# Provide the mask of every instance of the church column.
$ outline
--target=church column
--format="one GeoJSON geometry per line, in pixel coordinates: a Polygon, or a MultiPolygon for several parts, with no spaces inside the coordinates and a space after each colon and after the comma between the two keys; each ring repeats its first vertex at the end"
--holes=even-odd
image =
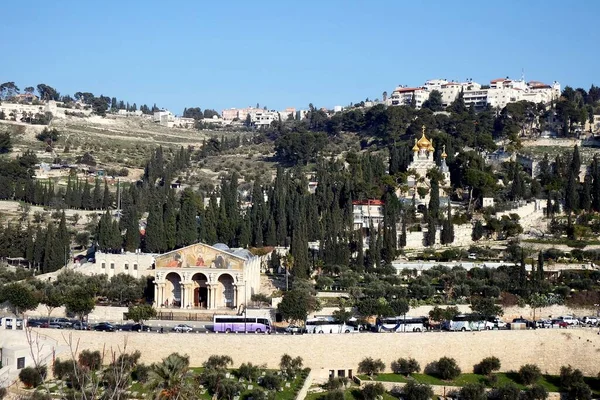
{"type": "Polygon", "coordinates": [[[233,307],[236,308],[238,307],[238,286],[236,285],[234,286],[233,297],[233,307]]]}
{"type": "Polygon", "coordinates": [[[158,288],[158,284],[156,283],[154,283],[154,297],[153,299],[155,307],[157,307],[158,309],[160,302],[159,304],[158,294],[159,290],[158,288]]]}
{"type": "Polygon", "coordinates": [[[212,298],[211,293],[212,289],[211,285],[208,285],[207,283],[206,287],[207,289],[206,294],[207,298],[205,299],[206,305],[206,309],[210,309],[212,308],[211,305],[212,298]]]}
{"type": "Polygon", "coordinates": [[[185,299],[186,295],[185,286],[182,282],[180,285],[180,309],[186,308],[185,307],[185,299]]]}
{"type": "Polygon", "coordinates": [[[218,301],[218,297],[217,292],[218,294],[218,289],[216,285],[214,288],[213,286],[213,308],[218,308],[217,301],[218,301]]]}

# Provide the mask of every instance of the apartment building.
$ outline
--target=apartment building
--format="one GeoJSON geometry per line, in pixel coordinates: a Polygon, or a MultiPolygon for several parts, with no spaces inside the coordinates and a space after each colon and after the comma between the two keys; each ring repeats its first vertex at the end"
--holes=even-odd
{"type": "Polygon", "coordinates": [[[428,92],[425,88],[417,87],[412,88],[404,86],[399,86],[393,91],[391,95],[386,101],[388,105],[396,106],[401,105],[410,105],[414,96],[415,99],[416,108],[421,108],[423,104],[429,97],[430,92],[428,92]]]}

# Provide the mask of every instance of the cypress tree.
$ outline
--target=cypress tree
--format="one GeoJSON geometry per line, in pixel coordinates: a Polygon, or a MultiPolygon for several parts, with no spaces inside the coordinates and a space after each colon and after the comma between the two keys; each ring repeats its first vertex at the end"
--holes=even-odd
{"type": "Polygon", "coordinates": [[[275,223],[272,217],[268,219],[267,230],[267,231],[265,239],[265,244],[268,246],[275,246],[277,241],[275,223]]]}
{"type": "Polygon", "coordinates": [[[161,252],[165,250],[165,236],[163,220],[163,206],[156,199],[152,199],[151,206],[148,217],[147,222],[145,238],[145,248],[146,252],[157,253],[161,252]]]}
{"type": "Polygon", "coordinates": [[[140,248],[140,243],[139,220],[137,212],[134,204],[130,204],[123,215],[127,215],[127,222],[124,228],[126,229],[125,240],[125,250],[132,252],[140,248]]]}
{"type": "Polygon", "coordinates": [[[452,218],[451,213],[451,206],[448,200],[448,209],[447,218],[444,220],[442,228],[441,236],[440,240],[442,244],[451,244],[454,240],[454,229],[453,224],[451,218],[452,218]]]}
{"type": "MultiPolygon", "coordinates": [[[[105,210],[109,209],[109,208],[111,204],[111,197],[107,181],[105,179],[104,184],[104,188],[102,198],[101,208],[105,210]]],[[[120,189],[120,184],[118,183],[117,187],[117,191],[121,190],[120,189]]]]}
{"type": "Polygon", "coordinates": [[[57,252],[60,259],[63,262],[68,259],[70,247],[70,237],[69,233],[67,229],[66,218],[64,211],[61,213],[61,217],[56,235],[56,242],[58,247],[57,252]]]}
{"type": "Polygon", "coordinates": [[[204,211],[205,231],[205,242],[210,245],[218,243],[217,228],[217,222],[218,208],[216,194],[214,193],[210,196],[209,205],[204,211]]]}
{"type": "Polygon", "coordinates": [[[543,266],[544,268],[544,262],[543,253],[541,250],[538,254],[537,268],[538,282],[543,282],[545,278],[544,275],[544,271],[543,266]]]}
{"type": "Polygon", "coordinates": [[[580,190],[579,207],[580,209],[587,212],[591,211],[592,193],[591,194],[592,188],[591,177],[588,175],[586,175],[581,191],[580,190]]]}
{"type": "Polygon", "coordinates": [[[430,199],[428,207],[429,214],[436,222],[439,218],[439,203],[440,205],[439,196],[439,183],[437,177],[433,176],[430,180],[431,187],[430,192],[430,199]]]}
{"type": "Polygon", "coordinates": [[[389,173],[390,175],[394,175],[399,172],[400,172],[400,156],[398,148],[394,145],[390,146],[389,151],[389,173]]]}
{"type": "Polygon", "coordinates": [[[93,209],[100,209],[102,206],[102,193],[100,185],[100,180],[96,178],[92,195],[93,209]]]}
{"type": "Polygon", "coordinates": [[[57,251],[59,249],[57,245],[55,227],[54,229],[54,224],[50,222],[47,228],[45,238],[44,255],[42,268],[42,272],[45,273],[56,271],[59,267],[61,263],[60,256],[57,251]]]}
{"type": "Polygon", "coordinates": [[[356,247],[357,255],[355,265],[356,263],[356,272],[360,272],[364,271],[364,266],[365,262],[363,240],[362,229],[357,230],[356,238],[357,236],[356,243],[356,247]]]}
{"type": "Polygon", "coordinates": [[[472,234],[472,241],[476,241],[480,240],[483,236],[485,232],[484,226],[483,225],[480,220],[477,220],[474,225],[473,227],[472,234]]]}
{"type": "Polygon", "coordinates": [[[172,190],[170,190],[165,203],[163,207],[163,218],[164,236],[165,240],[164,245],[165,250],[173,250],[176,245],[177,221],[177,216],[175,208],[175,200],[174,195],[172,190]]]}
{"type": "Polygon", "coordinates": [[[46,237],[46,233],[44,229],[40,226],[38,226],[35,235],[33,255],[33,260],[32,260],[37,267],[41,266],[44,260],[44,256],[46,237]]]}
{"type": "Polygon", "coordinates": [[[592,202],[591,206],[594,211],[599,212],[600,210],[600,167],[596,154],[593,158],[591,170],[592,180],[592,202]]]}
{"type": "Polygon", "coordinates": [[[576,178],[575,174],[570,170],[565,190],[565,209],[569,215],[576,210],[578,197],[576,178]]]}
{"type": "Polygon", "coordinates": [[[28,224],[26,231],[26,242],[25,257],[29,263],[30,265],[35,262],[34,258],[35,246],[34,235],[35,233],[32,225],[28,224]]]}
{"type": "Polygon", "coordinates": [[[64,198],[67,208],[71,208],[73,207],[72,200],[72,193],[73,191],[71,179],[71,175],[69,175],[68,179],[67,186],[64,198]]]}
{"type": "Polygon", "coordinates": [[[239,246],[243,248],[247,248],[250,244],[251,239],[251,235],[250,222],[248,218],[243,218],[240,223],[240,231],[238,235],[238,242],[239,246]]]}
{"type": "Polygon", "coordinates": [[[406,247],[407,241],[406,221],[406,215],[404,215],[402,219],[401,232],[401,234],[399,240],[399,247],[402,248],[406,247]]]}
{"type": "Polygon", "coordinates": [[[182,247],[198,242],[197,215],[196,197],[191,189],[187,188],[181,193],[180,206],[180,210],[177,216],[177,246],[182,247]]]}
{"type": "Polygon", "coordinates": [[[433,216],[429,215],[427,223],[427,231],[425,234],[425,242],[426,246],[430,247],[435,245],[436,227],[435,218],[434,220],[433,216]]]}
{"type": "Polygon", "coordinates": [[[91,193],[91,188],[86,178],[84,185],[81,197],[81,207],[84,209],[89,210],[93,208],[93,201],[91,193]]]}

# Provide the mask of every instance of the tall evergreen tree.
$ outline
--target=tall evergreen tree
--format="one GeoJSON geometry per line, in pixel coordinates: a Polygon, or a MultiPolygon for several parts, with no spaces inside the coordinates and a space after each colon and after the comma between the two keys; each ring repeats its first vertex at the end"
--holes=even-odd
{"type": "Polygon", "coordinates": [[[81,208],[88,210],[93,209],[93,200],[92,198],[91,191],[89,183],[86,178],[83,188],[83,190],[81,196],[81,208]]]}
{"type": "MultiPolygon", "coordinates": [[[[111,204],[111,197],[107,181],[105,179],[104,182],[104,187],[103,191],[101,208],[104,210],[110,209],[109,208],[111,204]]],[[[120,189],[120,184],[118,183],[117,187],[117,191],[121,190],[120,189]]]]}
{"type": "Polygon", "coordinates": [[[93,191],[92,196],[93,209],[100,209],[102,206],[102,190],[100,184],[100,180],[96,178],[93,191]]]}
{"type": "Polygon", "coordinates": [[[436,222],[433,216],[429,215],[427,222],[427,231],[425,234],[425,242],[426,246],[431,247],[435,245],[436,229],[436,222]]]}
{"type": "Polygon", "coordinates": [[[429,214],[436,222],[439,218],[439,206],[440,202],[439,197],[439,182],[436,176],[432,176],[430,180],[430,186],[431,184],[430,193],[430,198],[428,208],[429,214]]]}
{"type": "Polygon", "coordinates": [[[196,197],[192,190],[187,188],[181,193],[180,206],[180,210],[177,219],[177,246],[183,247],[198,242],[197,205],[196,197]]]}
{"type": "Polygon", "coordinates": [[[139,217],[136,208],[134,204],[130,204],[124,211],[124,216],[127,216],[126,223],[124,227],[126,231],[124,243],[125,250],[131,252],[135,251],[140,248],[140,244],[141,240],[139,228],[139,217]]]}
{"type": "Polygon", "coordinates": [[[146,252],[157,253],[165,251],[165,236],[163,218],[163,205],[156,199],[152,199],[150,206],[149,216],[148,214],[145,236],[145,240],[144,244],[146,252]]]}
{"type": "Polygon", "coordinates": [[[164,236],[165,242],[164,244],[165,250],[172,250],[176,247],[177,219],[177,212],[175,206],[176,201],[175,199],[173,190],[169,190],[165,203],[163,207],[163,220],[164,236]]]}

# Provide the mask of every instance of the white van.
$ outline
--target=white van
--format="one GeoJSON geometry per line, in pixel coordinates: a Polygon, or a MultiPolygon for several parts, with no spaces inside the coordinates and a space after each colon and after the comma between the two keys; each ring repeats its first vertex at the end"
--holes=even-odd
{"type": "Polygon", "coordinates": [[[581,322],[577,319],[575,317],[566,315],[567,316],[560,316],[558,319],[565,322],[566,323],[571,326],[579,325],[580,323],[581,322]]]}

